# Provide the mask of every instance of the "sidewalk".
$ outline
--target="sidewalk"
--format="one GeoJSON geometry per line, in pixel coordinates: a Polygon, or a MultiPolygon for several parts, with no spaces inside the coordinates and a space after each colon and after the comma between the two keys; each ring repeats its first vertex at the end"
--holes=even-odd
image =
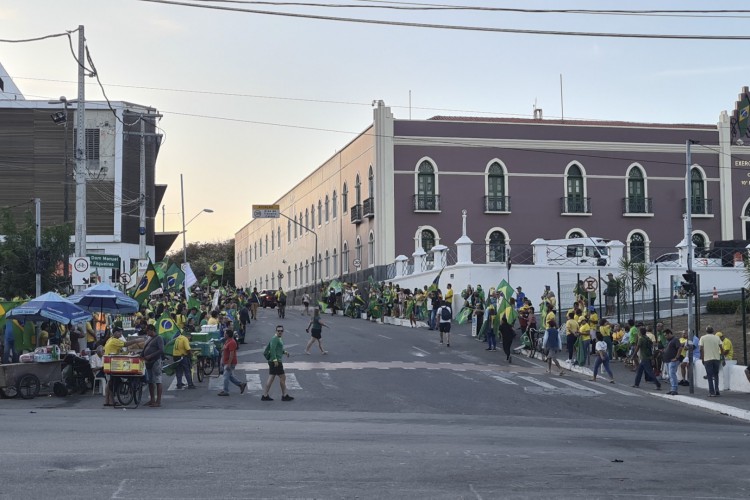
{"type": "MultiPolygon", "coordinates": [[[[719,381],[722,388],[720,398],[708,398],[707,382],[703,378],[705,372],[700,361],[694,366],[695,384],[694,394],[690,394],[690,387],[682,386],[678,387],[679,396],[666,395],[670,390],[669,381],[660,379],[661,391],[655,390],[655,385],[651,382],[647,382],[642,377],[638,390],[655,397],[666,399],[688,405],[702,408],[750,422],[750,394],[726,389],[725,384],[722,380],[723,370],[719,377],[719,381]]],[[[636,372],[631,370],[624,362],[616,361],[611,361],[610,365],[615,379],[618,384],[629,386],[634,385],[636,372]]],[[[592,355],[590,367],[570,366],[566,361],[560,360],[563,369],[584,375],[589,378],[593,377],[593,369],[594,359],[592,355]]],[[[610,379],[601,367],[597,378],[606,384],[610,379]]],[[[517,354],[528,356],[529,351],[519,346],[514,349],[517,354]]],[[[534,357],[539,360],[543,359],[542,353],[536,352],[534,357]]],[[[736,371],[731,375],[736,378],[736,371]]]]}

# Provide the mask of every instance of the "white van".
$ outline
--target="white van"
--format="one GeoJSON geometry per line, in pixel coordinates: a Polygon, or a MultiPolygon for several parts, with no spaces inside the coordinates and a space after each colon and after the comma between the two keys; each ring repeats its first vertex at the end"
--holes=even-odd
{"type": "Polygon", "coordinates": [[[585,237],[581,238],[552,240],[543,240],[546,245],[547,259],[548,263],[554,265],[574,265],[597,266],[606,266],[610,265],[610,257],[608,249],[606,245],[611,240],[607,240],[597,237],[585,237]]]}

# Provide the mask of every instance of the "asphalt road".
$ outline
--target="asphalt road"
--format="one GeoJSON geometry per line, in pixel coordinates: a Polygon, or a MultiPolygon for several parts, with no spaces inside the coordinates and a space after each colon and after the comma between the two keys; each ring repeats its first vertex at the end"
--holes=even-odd
{"type": "Polygon", "coordinates": [[[230,398],[216,397],[218,378],[203,382],[198,390],[166,390],[163,408],[103,409],[100,395],[0,401],[0,415],[4,423],[0,440],[0,498],[202,498],[371,498],[375,499],[616,498],[749,498],[750,486],[747,469],[750,426],[734,419],[653,397],[623,384],[593,384],[576,375],[547,376],[539,361],[517,358],[509,365],[500,352],[489,352],[467,335],[467,327],[455,327],[450,349],[437,343],[437,333],[326,316],[331,328],[322,332],[328,355],[303,355],[305,318],[290,310],[285,321],[285,342],[293,356],[285,364],[294,401],[282,403],[277,385],[271,402],[260,402],[260,383],[267,378],[261,351],[278,320],[272,310],[264,310],[255,326],[250,343],[241,349],[239,373],[251,386],[244,396],[233,386],[230,398]]]}

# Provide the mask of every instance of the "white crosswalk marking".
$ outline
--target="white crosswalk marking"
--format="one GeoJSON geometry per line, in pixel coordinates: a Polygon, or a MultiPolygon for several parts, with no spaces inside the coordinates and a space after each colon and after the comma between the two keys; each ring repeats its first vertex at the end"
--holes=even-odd
{"type": "Polygon", "coordinates": [[[287,389],[296,390],[302,390],[302,388],[296,378],[296,375],[293,373],[286,373],[286,383],[287,389]]]}
{"type": "Polygon", "coordinates": [[[339,386],[332,381],[331,375],[327,372],[318,372],[317,375],[320,383],[327,389],[339,390],[339,386]]]}
{"type": "Polygon", "coordinates": [[[594,389],[572,381],[560,378],[556,381],[565,384],[569,386],[577,389],[594,393],[598,395],[603,395],[604,393],[594,389]]]}
{"type": "MultiPolygon", "coordinates": [[[[635,393],[620,389],[614,386],[614,384],[605,384],[607,385],[602,385],[602,388],[622,395],[633,397],[640,397],[640,395],[635,393]]],[[[593,382],[589,382],[592,383],[593,385],[593,382]]]]}
{"type": "Polygon", "coordinates": [[[209,378],[208,389],[208,390],[215,391],[221,391],[223,388],[223,376],[219,376],[221,377],[213,377],[209,378]]]}
{"type": "Polygon", "coordinates": [[[517,385],[516,383],[509,379],[500,375],[496,374],[489,374],[489,377],[493,378],[493,379],[508,385],[517,385]]]}
{"type": "Polygon", "coordinates": [[[246,393],[252,391],[263,391],[263,384],[259,374],[245,374],[247,385],[246,393]]]}
{"type": "Polygon", "coordinates": [[[556,387],[552,385],[529,376],[519,376],[518,378],[522,379],[547,389],[553,389],[551,390],[557,389],[556,387]]]}

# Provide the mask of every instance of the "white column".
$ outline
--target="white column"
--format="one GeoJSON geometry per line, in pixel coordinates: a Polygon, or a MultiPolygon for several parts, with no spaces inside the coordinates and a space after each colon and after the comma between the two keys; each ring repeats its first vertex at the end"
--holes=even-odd
{"type": "Polygon", "coordinates": [[[722,111],[717,126],[719,133],[719,148],[720,154],[718,155],[719,165],[719,198],[714,205],[715,209],[720,211],[721,236],[723,240],[734,240],[733,233],[732,172],[733,163],[730,124],[730,120],[726,111],[722,111]]]}
{"type": "Polygon", "coordinates": [[[426,253],[420,245],[412,255],[414,263],[414,273],[420,273],[424,271],[423,266],[426,253]]]}
{"type": "Polygon", "coordinates": [[[403,277],[407,275],[408,262],[409,258],[402,254],[397,256],[395,260],[395,266],[396,278],[403,277]]]}
{"type": "Polygon", "coordinates": [[[534,265],[540,265],[544,266],[548,265],[548,261],[547,257],[548,253],[548,245],[545,239],[538,238],[531,242],[531,244],[534,249],[534,265]]]}
{"type": "Polygon", "coordinates": [[[432,247],[431,252],[434,256],[433,260],[435,268],[442,269],[446,264],[446,253],[448,248],[444,245],[440,244],[432,247]]]}

